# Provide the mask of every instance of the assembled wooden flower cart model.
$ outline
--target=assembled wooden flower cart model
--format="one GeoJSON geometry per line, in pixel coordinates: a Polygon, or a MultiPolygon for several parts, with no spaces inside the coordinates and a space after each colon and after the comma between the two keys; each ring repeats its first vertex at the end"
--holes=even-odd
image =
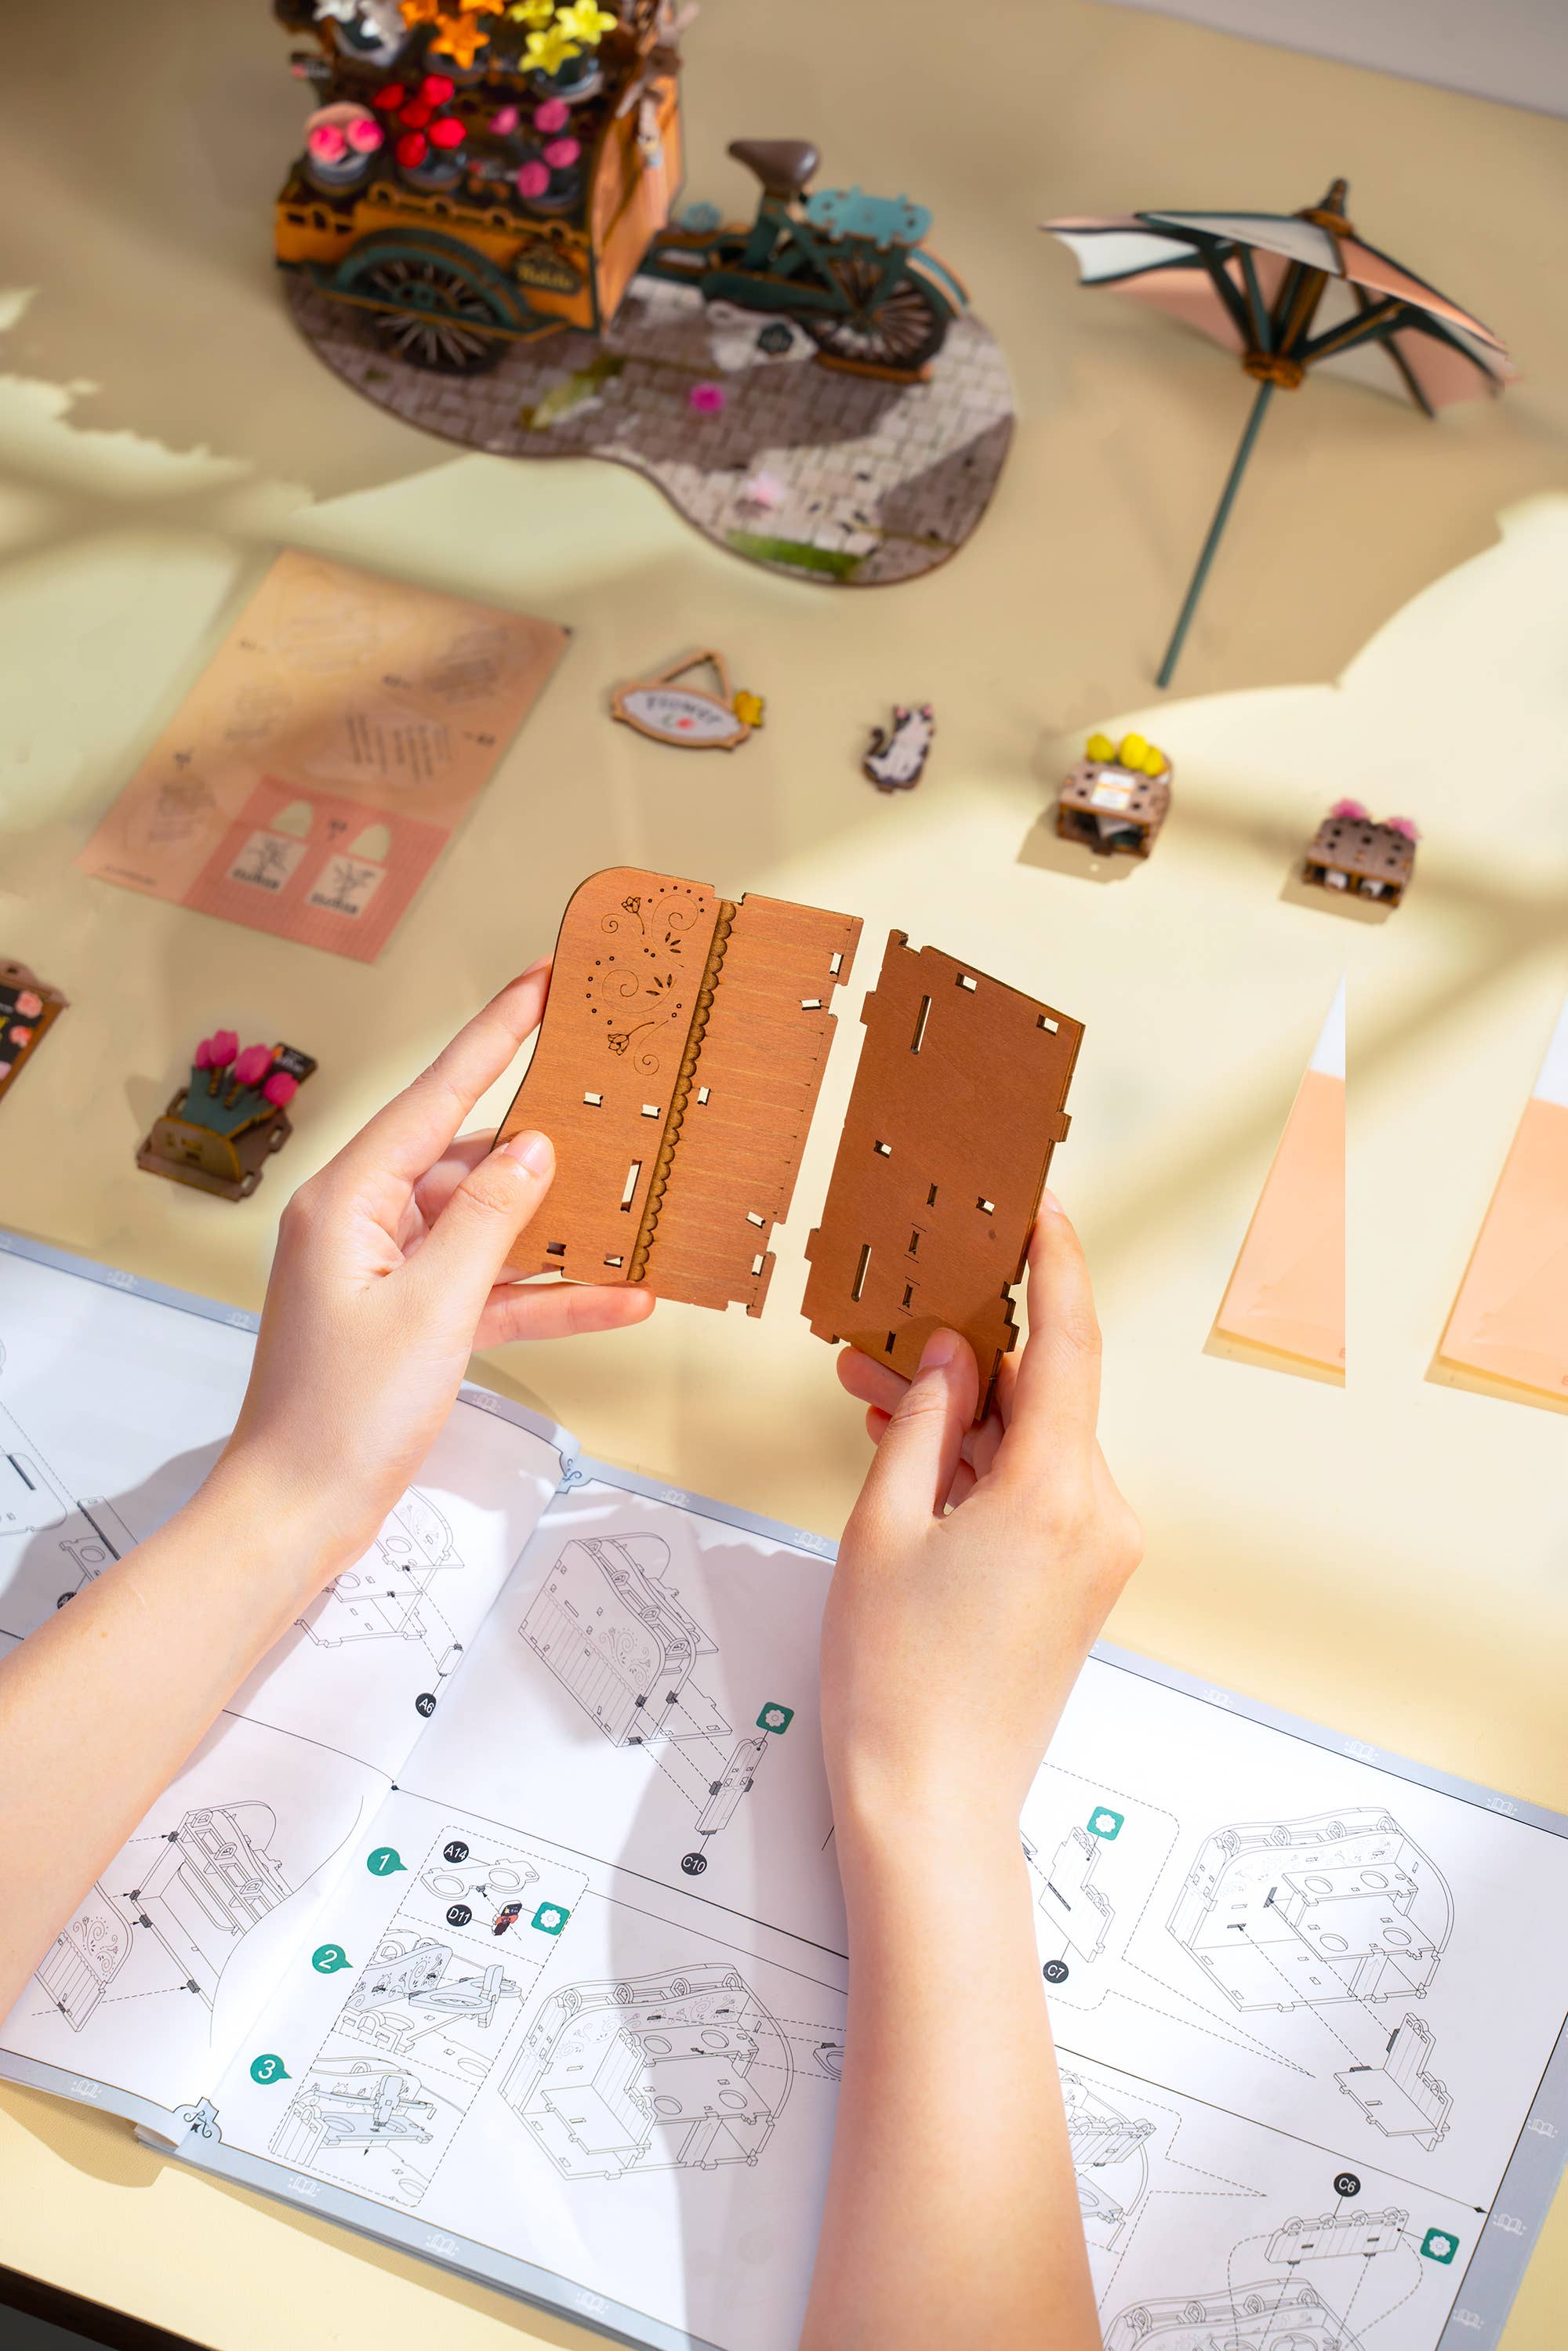
{"type": "Polygon", "coordinates": [[[758,209],[749,225],[726,226],[706,208],[670,226],[682,167],[677,40],[689,16],[670,1],[480,0],[462,10],[437,0],[275,0],[276,13],[289,30],[314,32],[318,47],[294,61],[321,99],[277,206],[277,258],[335,302],[361,309],[392,354],[427,369],[465,375],[494,366],[507,348],[571,328],[602,332],[638,272],[695,287],[705,298],[794,322],[831,363],[904,381],[917,380],[966,302],[962,287],[922,246],[930,214],[906,199],[871,199],[856,189],[804,194],[819,158],[807,141],[737,141],[728,151],[762,183],[758,209]]]}
{"type": "Polygon", "coordinates": [[[233,1200],[249,1196],[259,1182],[268,1156],[281,1148],[293,1130],[285,1108],[318,1063],[290,1045],[248,1047],[241,1052],[235,1031],[219,1030],[197,1047],[188,1084],[177,1092],[136,1155],[139,1167],[233,1200]]]}

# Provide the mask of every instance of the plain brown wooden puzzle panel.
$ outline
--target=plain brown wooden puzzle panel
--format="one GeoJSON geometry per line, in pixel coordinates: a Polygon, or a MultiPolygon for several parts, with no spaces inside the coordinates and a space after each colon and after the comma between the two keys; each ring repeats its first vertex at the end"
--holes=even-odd
{"type": "Polygon", "coordinates": [[[980,1416],[987,1410],[1001,1360],[1016,1343],[1011,1290],[1023,1273],[1029,1240],[1054,1147],[1070,1126],[1064,1106],[1083,1025],[930,946],[916,952],[892,932],[877,983],[862,1008],[866,1033],[822,1217],[805,1246],[810,1267],[802,1309],[817,1336],[847,1343],[911,1377],[926,1340],[938,1326],[961,1331],[974,1348],[980,1373],[980,1416]]]}
{"type": "Polygon", "coordinates": [[[577,1281],[636,1283],[661,1296],[720,1309],[734,1300],[760,1313],[772,1270],[770,1229],[787,1213],[834,1029],[832,992],[846,980],[862,925],[856,918],[755,896],[727,903],[706,884],[622,867],[591,876],[576,891],[563,916],[549,1002],[532,1061],[498,1134],[503,1137],[530,1125],[551,1136],[558,1171],[544,1209],[508,1261],[519,1274],[558,1271],[577,1281]]]}

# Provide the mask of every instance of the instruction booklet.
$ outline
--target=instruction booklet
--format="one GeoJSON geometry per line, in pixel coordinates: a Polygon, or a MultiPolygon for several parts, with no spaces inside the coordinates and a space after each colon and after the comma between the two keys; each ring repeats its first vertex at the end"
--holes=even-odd
{"type": "MultiPolygon", "coordinates": [[[[580,1456],[569,1434],[471,1386],[367,1556],[339,1576],[263,1662],[48,1949],[0,2034],[0,2074],[122,2115],[181,2158],[654,2351],[794,2351],[805,2308],[844,2052],[845,1935],[818,1730],[816,1655],[831,1545],[580,1456]]],[[[1023,1835],[1085,2228],[1108,2351],[1485,2351],[1496,2343],[1568,2149],[1568,1821],[1345,1740],[1113,1649],[1088,1664],[1024,1809],[1023,1835]]],[[[250,1364],[255,1318],[0,1234],[0,1639],[14,1644],[183,1503],[233,1425],[250,1364]]],[[[946,2119],[966,2140],[987,2132],[981,2107],[946,2119]]],[[[934,1868],[929,1900],[963,1934],[934,1868]]]]}

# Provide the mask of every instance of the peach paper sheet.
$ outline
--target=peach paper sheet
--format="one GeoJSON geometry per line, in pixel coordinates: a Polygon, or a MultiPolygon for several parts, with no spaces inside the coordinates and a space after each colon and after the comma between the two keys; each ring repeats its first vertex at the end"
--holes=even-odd
{"type": "Polygon", "coordinates": [[[563,627],[360,571],[295,549],[280,553],[221,646],[77,861],[87,872],[132,890],[365,962],[374,960],[552,673],[569,641],[563,627]]]}
{"type": "Polygon", "coordinates": [[[1438,1351],[1442,1360],[1560,1397],[1568,1396],[1568,1004],[1565,1000],[1535,1087],[1528,1102],[1483,1223],[1438,1351]]]}
{"type": "Polygon", "coordinates": [[[1345,1360],[1345,989],[1342,982],[1298,1093],[1215,1322],[1217,1330],[1232,1339],[1319,1364],[1343,1375],[1345,1360]]]}

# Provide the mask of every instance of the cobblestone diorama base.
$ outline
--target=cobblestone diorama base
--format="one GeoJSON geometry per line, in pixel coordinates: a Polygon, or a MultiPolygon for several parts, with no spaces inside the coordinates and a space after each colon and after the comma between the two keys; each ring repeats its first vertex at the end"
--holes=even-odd
{"type": "Polygon", "coordinates": [[[636,280],[610,331],[599,338],[570,329],[538,344],[512,346],[494,370],[474,377],[441,376],[390,356],[368,315],[326,297],[291,272],[285,280],[295,322],[327,365],[355,390],[413,425],[468,447],[514,457],[599,456],[643,473],[708,538],[730,551],[794,578],[860,587],[915,579],[949,559],[974,529],[988,503],[1010,442],[1015,413],[1005,360],[994,338],[971,316],[955,322],[924,383],[902,385],[822,366],[803,333],[719,305],[706,308],[693,289],[636,280]],[[716,413],[698,413],[688,405],[693,384],[718,383],[726,398],[716,413]]]}

